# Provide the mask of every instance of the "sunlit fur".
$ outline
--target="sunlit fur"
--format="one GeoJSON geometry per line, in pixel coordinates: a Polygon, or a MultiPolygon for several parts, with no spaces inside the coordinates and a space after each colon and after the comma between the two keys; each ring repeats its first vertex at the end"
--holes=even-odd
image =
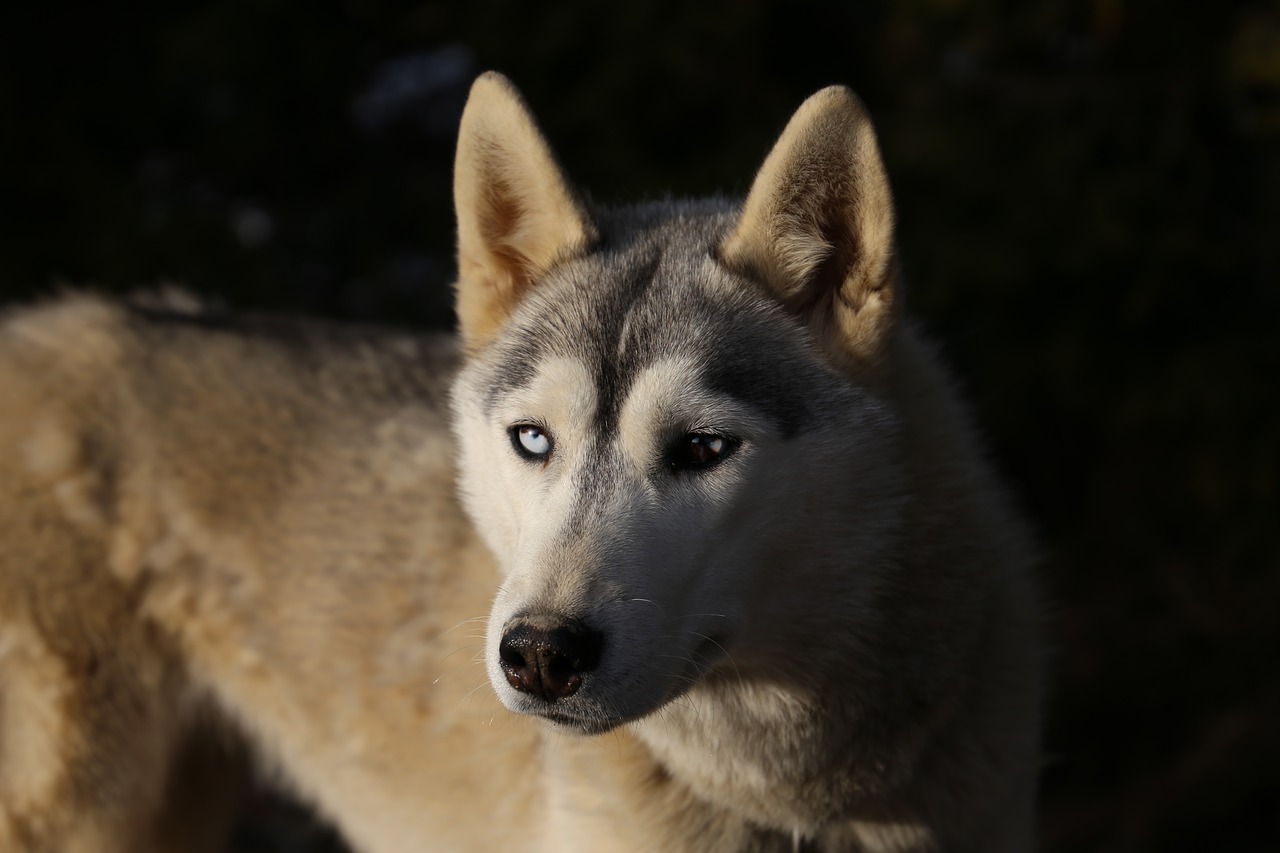
{"type": "Polygon", "coordinates": [[[902,312],[888,187],[866,111],[846,89],[826,89],[801,106],[743,202],[718,199],[599,209],[573,191],[511,83],[492,73],[477,80],[461,126],[455,194],[459,225],[459,340],[221,315],[184,299],[130,305],[75,295],[7,313],[0,326],[0,851],[219,851],[243,773],[242,743],[259,765],[330,817],[359,851],[1022,850],[1029,849],[1038,755],[1040,655],[1027,535],[989,470],[946,375],[902,312]],[[604,636],[599,664],[553,709],[505,681],[496,649],[513,615],[551,612],[589,624],[604,636]],[[724,436],[727,456],[704,470],[671,465],[670,449],[690,433],[724,436]],[[552,442],[545,460],[517,453],[510,429],[535,423],[552,442]]]}

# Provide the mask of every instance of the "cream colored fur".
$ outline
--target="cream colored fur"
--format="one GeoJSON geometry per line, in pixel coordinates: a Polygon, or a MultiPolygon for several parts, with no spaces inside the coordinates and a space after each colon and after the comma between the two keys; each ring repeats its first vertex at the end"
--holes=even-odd
{"type": "MultiPolygon", "coordinates": [[[[376,853],[431,850],[1026,850],[1031,845],[1040,695],[1038,624],[1025,531],[989,472],[943,371],[902,314],[893,258],[891,197],[866,112],[846,89],[825,89],[803,105],[764,164],[740,213],[729,203],[695,222],[681,207],[639,238],[579,200],[511,84],[493,73],[478,79],[463,118],[457,161],[461,367],[452,342],[420,337],[220,322],[182,308],[141,310],[81,295],[10,313],[0,327],[0,852],[220,850],[243,768],[237,742],[335,822],[355,849],[376,853]],[[735,357],[787,356],[761,375],[793,377],[771,391],[784,397],[811,381],[805,419],[712,376],[696,344],[740,334],[713,310],[612,386],[580,343],[606,333],[583,290],[640,269],[675,294],[692,287],[745,323],[735,357]],[[538,719],[548,709],[504,681],[496,650],[510,618],[533,608],[587,618],[605,634],[604,656],[556,723],[538,719]],[[706,475],[672,477],[653,462],[687,431],[722,431],[740,444],[706,475]],[[540,465],[513,453],[509,429],[532,419],[546,426],[556,450],[540,465]]],[[[655,321],[637,307],[599,344],[626,363],[628,333],[655,321]]],[[[651,340],[690,316],[674,309],[639,338],[651,340]]]]}

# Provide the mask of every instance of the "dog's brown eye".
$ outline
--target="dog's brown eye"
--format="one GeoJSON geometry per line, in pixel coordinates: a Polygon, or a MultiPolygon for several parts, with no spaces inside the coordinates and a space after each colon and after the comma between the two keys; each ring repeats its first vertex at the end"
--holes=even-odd
{"type": "Polygon", "coordinates": [[[673,470],[699,470],[708,468],[718,463],[728,456],[736,446],[736,441],[726,436],[709,433],[687,433],[668,451],[668,463],[673,470]]]}

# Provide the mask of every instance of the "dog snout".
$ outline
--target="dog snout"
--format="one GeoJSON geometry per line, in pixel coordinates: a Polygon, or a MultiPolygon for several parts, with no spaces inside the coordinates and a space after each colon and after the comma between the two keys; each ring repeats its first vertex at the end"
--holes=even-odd
{"type": "Polygon", "coordinates": [[[506,625],[499,649],[501,667],[509,684],[518,691],[536,696],[549,703],[571,696],[581,687],[584,675],[598,667],[603,643],[603,634],[579,620],[549,615],[534,615],[515,618],[506,625]]]}

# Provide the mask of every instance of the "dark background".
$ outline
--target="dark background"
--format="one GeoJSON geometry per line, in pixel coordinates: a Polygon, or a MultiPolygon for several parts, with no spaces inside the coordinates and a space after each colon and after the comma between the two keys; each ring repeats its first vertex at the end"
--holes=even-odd
{"type": "MultiPolygon", "coordinates": [[[[118,292],[173,281],[236,306],[420,325],[448,324],[452,267],[451,156],[457,120],[470,78],[487,67],[506,71],[524,91],[572,176],[603,201],[744,190],[774,138],[803,97],[832,81],[851,84],[871,107],[897,194],[910,305],[943,343],[984,424],[993,453],[1042,533],[1055,651],[1043,791],[1042,846],[1045,851],[1280,850],[1280,547],[1280,407],[1277,402],[1280,242],[1280,4],[1211,2],[916,0],[855,3],[590,3],[231,0],[168,3],[8,4],[0,16],[0,301],[24,298],[73,282],[118,292]]],[[[337,845],[278,803],[255,794],[237,842],[240,851],[322,850],[337,845]]]]}

